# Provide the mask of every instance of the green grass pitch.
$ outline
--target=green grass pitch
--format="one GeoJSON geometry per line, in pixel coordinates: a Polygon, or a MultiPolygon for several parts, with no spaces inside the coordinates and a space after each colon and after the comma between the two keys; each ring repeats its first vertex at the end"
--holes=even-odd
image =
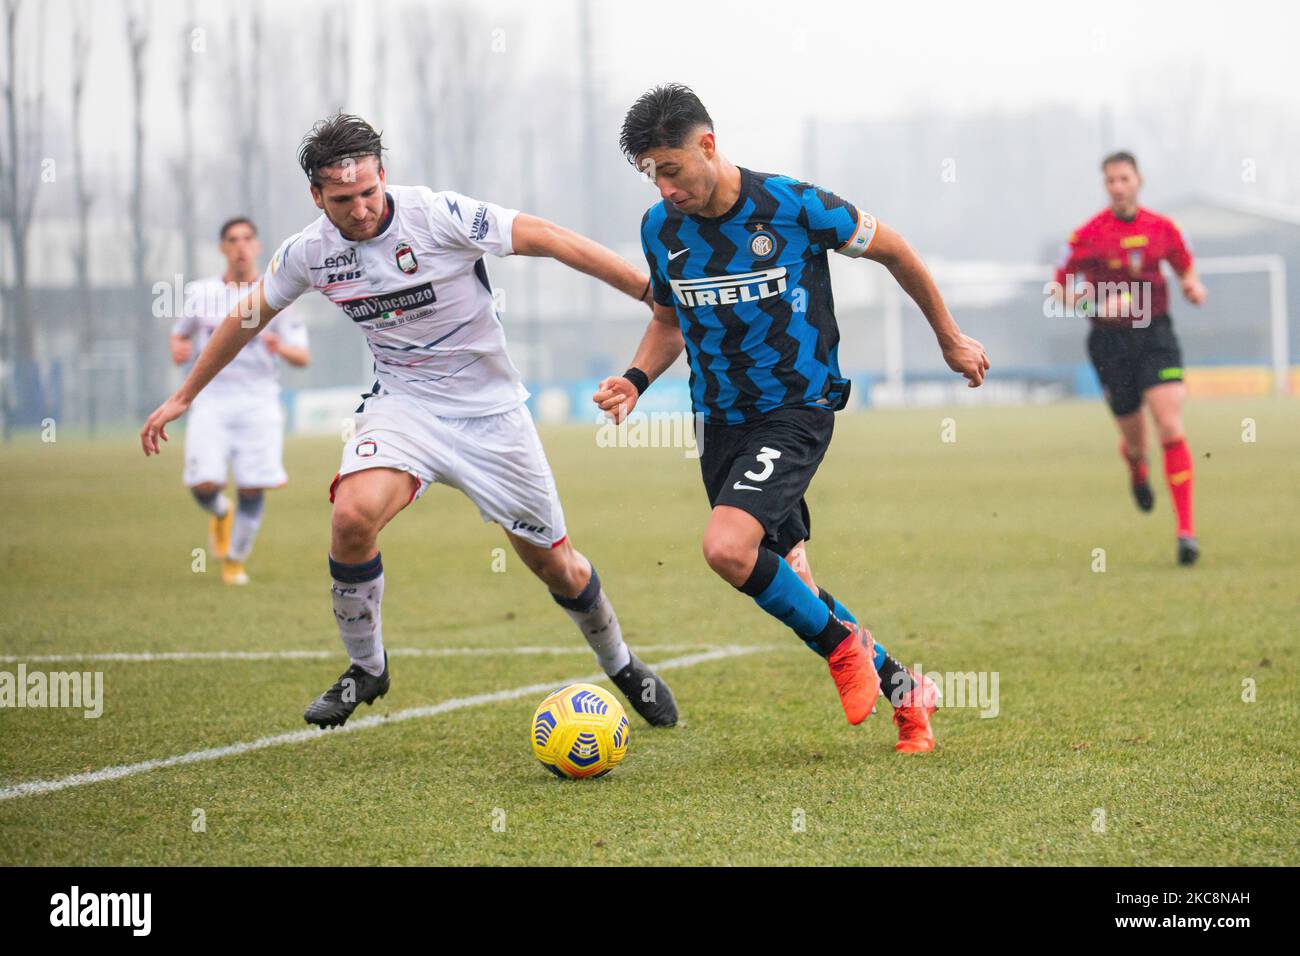
{"type": "MultiPolygon", "coordinates": [[[[1158,509],[1142,516],[1131,503],[1111,424],[1100,404],[873,412],[840,418],[832,449],[811,491],[813,570],[902,661],[933,671],[998,673],[998,716],[967,706],[936,714],[937,752],[913,758],[893,753],[894,729],[883,710],[857,729],[846,725],[825,666],[792,635],[707,571],[698,544],[707,515],[696,462],[674,449],[597,448],[593,426],[542,429],[575,543],[598,567],[631,643],[651,662],[729,646],[752,651],[667,671],[683,712],[681,726],[653,732],[634,716],[629,756],[608,778],[575,784],[557,781],[531,757],[527,730],[543,690],[410,719],[46,792],[0,799],[0,862],[7,864],[832,864],[1300,864],[1297,622],[1300,612],[1300,402],[1193,402],[1187,410],[1203,561],[1191,570],[1175,566],[1172,513],[1156,453],[1151,461],[1158,509]],[[956,442],[940,441],[944,418],[954,419],[956,442]],[[1245,418],[1254,419],[1257,441],[1242,441],[1245,418]],[[1105,572],[1095,572],[1094,549],[1105,549],[1105,572]]],[[[180,487],[181,435],[149,462],[129,434],[110,441],[22,439],[0,449],[0,669],[102,670],[105,710],[98,720],[68,710],[0,709],[0,789],[301,731],[301,709],[345,666],[328,602],[326,487],[340,457],[337,440],[299,439],[288,442],[289,487],[271,494],[247,589],[224,588],[216,566],[195,574],[190,551],[205,544],[205,520],[180,487]],[[328,652],[305,658],[37,663],[31,655],[219,651],[328,652]]],[[[458,492],[436,487],[385,531],[385,640],[391,649],[477,648],[492,653],[394,657],[392,692],[361,718],[591,675],[596,667],[575,629],[511,553],[502,573],[492,569],[504,539],[458,492]],[[512,653],[519,647],[560,648],[556,653],[512,653]]]]}

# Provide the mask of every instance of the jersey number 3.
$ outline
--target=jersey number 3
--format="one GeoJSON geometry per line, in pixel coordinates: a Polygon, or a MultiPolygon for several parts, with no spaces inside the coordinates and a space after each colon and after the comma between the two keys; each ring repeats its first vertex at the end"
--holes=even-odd
{"type": "Polygon", "coordinates": [[[753,481],[761,482],[769,478],[774,469],[774,461],[782,456],[780,451],[764,445],[756,456],[756,460],[764,467],[758,472],[749,471],[745,472],[745,477],[753,481]]]}

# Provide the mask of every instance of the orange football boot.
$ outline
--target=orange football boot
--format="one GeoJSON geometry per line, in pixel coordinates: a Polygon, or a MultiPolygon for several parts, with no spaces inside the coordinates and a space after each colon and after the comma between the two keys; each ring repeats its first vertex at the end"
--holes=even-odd
{"type": "Polygon", "coordinates": [[[895,746],[896,751],[902,753],[924,753],[934,750],[935,740],[929,718],[937,707],[940,696],[938,688],[928,677],[909,670],[917,686],[903,697],[898,707],[894,711],[893,720],[899,732],[899,739],[895,746]]]}
{"type": "Polygon", "coordinates": [[[836,685],[846,717],[851,725],[858,725],[871,714],[880,691],[880,680],[874,666],[874,641],[869,631],[859,625],[846,623],[850,633],[831,654],[828,659],[829,668],[836,685]]]}

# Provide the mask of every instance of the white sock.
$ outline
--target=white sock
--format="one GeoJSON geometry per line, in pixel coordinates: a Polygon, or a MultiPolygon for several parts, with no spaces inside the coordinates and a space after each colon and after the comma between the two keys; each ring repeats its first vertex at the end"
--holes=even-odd
{"type": "Polygon", "coordinates": [[[206,497],[191,489],[194,498],[201,508],[207,512],[219,518],[223,517],[229,512],[230,502],[226,497],[218,492],[206,497]]]}
{"type": "Polygon", "coordinates": [[[627,666],[631,658],[630,651],[624,641],[618,620],[610,601],[601,588],[599,579],[593,566],[589,583],[576,598],[563,598],[558,595],[551,595],[579,628],[606,674],[612,676],[627,666]]]}
{"type": "Polygon", "coordinates": [[[244,562],[250,554],[263,518],[263,497],[259,495],[256,499],[240,497],[232,524],[231,537],[227,558],[231,561],[244,562]]]}
{"type": "Polygon", "coordinates": [[[340,564],[331,557],[330,564],[333,579],[332,594],[333,608],[342,641],[352,662],[373,675],[382,674],[385,664],[380,607],[385,586],[380,555],[370,561],[357,565],[340,564]]]}

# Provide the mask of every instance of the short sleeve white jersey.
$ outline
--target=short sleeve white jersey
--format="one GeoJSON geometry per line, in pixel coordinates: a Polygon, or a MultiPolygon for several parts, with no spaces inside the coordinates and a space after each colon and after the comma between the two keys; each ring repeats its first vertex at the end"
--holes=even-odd
{"type": "MultiPolygon", "coordinates": [[[[307,330],[297,310],[289,309],[276,316],[260,334],[246,345],[235,357],[205,388],[203,394],[253,394],[261,391],[274,398],[279,392],[278,370],[279,360],[266,346],[265,333],[272,332],[286,345],[303,348],[308,346],[307,330]]],[[[190,338],[193,345],[193,355],[197,357],[217,327],[255,287],[256,283],[227,283],[221,275],[188,283],[185,290],[184,313],[173,322],[172,333],[190,338]]]]}
{"type": "Polygon", "coordinates": [[[512,255],[512,228],[517,211],[450,192],[388,184],[389,217],[375,238],[358,242],[345,238],[324,215],[280,246],[263,281],[268,304],[280,309],[310,290],[320,291],[363,331],[373,356],[381,390],[419,397],[439,416],[472,418],[496,414],[516,408],[529,397],[507,352],[504,331],[496,309],[483,254],[512,255]]]}

